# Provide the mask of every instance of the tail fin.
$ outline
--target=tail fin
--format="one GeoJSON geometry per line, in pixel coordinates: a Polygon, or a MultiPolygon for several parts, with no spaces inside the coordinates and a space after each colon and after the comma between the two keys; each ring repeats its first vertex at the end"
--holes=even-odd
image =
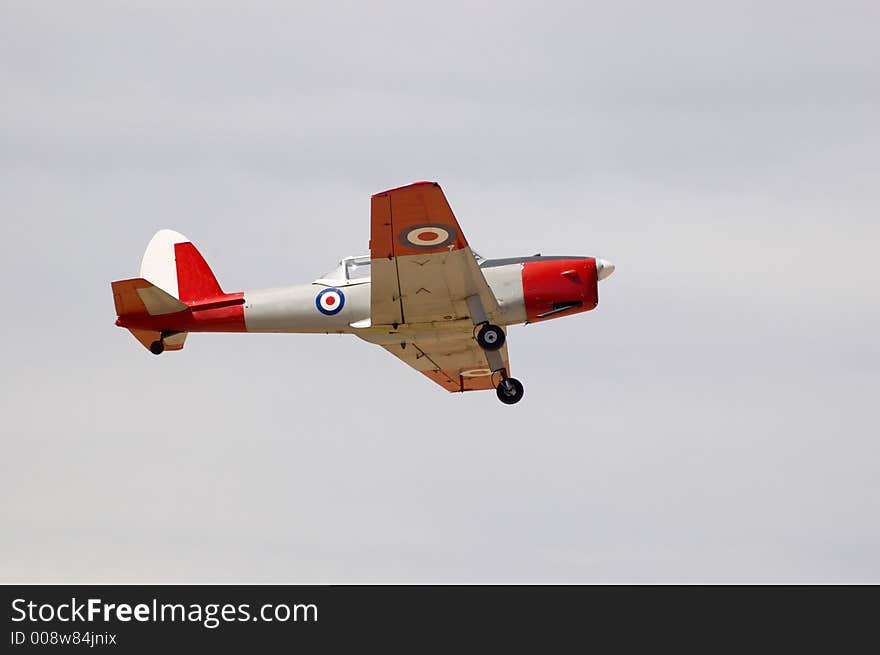
{"type": "Polygon", "coordinates": [[[113,282],[112,286],[118,319],[117,325],[127,328],[139,342],[156,355],[166,350],[181,350],[188,333],[180,328],[188,324],[177,317],[154,321],[153,317],[183,312],[205,300],[211,304],[214,300],[225,296],[209,266],[193,244],[184,235],[164,228],[155,234],[148,245],[141,262],[141,277],[113,282]]]}
{"type": "Polygon", "coordinates": [[[150,281],[162,290],[185,303],[202,300],[224,294],[208,264],[190,240],[183,235],[172,230],[164,229],[157,232],[148,245],[141,263],[141,277],[150,281]]]}

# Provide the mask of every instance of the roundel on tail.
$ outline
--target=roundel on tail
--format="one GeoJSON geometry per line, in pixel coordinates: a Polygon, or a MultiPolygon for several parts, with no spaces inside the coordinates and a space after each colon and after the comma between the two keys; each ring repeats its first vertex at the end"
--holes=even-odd
{"type": "Polygon", "coordinates": [[[337,314],[343,309],[345,301],[345,297],[342,291],[336,288],[328,288],[321,291],[316,297],[316,306],[319,312],[328,316],[337,314]]]}

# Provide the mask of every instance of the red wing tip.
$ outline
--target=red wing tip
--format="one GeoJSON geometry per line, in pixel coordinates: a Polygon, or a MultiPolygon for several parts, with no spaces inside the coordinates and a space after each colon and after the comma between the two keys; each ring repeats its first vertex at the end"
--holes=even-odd
{"type": "Polygon", "coordinates": [[[389,189],[373,194],[372,198],[383,195],[393,192],[398,191],[409,188],[419,186],[431,185],[439,187],[439,183],[432,181],[417,181],[406,185],[405,185],[389,189]]]}

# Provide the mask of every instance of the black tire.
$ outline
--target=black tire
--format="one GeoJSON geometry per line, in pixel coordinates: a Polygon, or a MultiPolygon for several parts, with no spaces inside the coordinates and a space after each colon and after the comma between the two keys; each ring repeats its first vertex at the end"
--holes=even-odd
{"type": "Polygon", "coordinates": [[[506,378],[497,386],[496,393],[498,398],[502,403],[510,405],[515,404],[521,400],[524,392],[523,386],[516,378],[506,378]]]}
{"type": "Polygon", "coordinates": [[[151,343],[149,348],[151,352],[155,355],[159,355],[163,353],[165,348],[164,343],[161,339],[155,341],[151,343]]]}
{"type": "Polygon", "coordinates": [[[498,350],[504,345],[506,337],[504,331],[498,326],[490,324],[484,324],[478,332],[476,339],[481,348],[488,351],[494,351],[498,350]]]}

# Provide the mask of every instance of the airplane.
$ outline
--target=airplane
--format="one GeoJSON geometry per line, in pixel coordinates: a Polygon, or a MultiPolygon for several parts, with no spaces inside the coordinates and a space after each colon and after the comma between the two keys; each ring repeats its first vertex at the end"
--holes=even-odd
{"type": "Polygon", "coordinates": [[[182,349],[189,332],[348,333],[380,346],[452,393],[495,389],[500,402],[511,406],[523,399],[523,383],[510,376],[505,330],[511,325],[535,323],[589,311],[598,305],[598,282],[609,277],[616,268],[608,260],[581,256],[541,256],[485,259],[471,249],[438,183],[417,182],[372,195],[369,255],[345,257],[335,269],[309,284],[235,293],[223,292],[208,264],[190,240],[171,229],[156,232],[143,255],[139,277],[111,282],[117,316],[116,325],[125,328],[154,355],[182,349]]]}

